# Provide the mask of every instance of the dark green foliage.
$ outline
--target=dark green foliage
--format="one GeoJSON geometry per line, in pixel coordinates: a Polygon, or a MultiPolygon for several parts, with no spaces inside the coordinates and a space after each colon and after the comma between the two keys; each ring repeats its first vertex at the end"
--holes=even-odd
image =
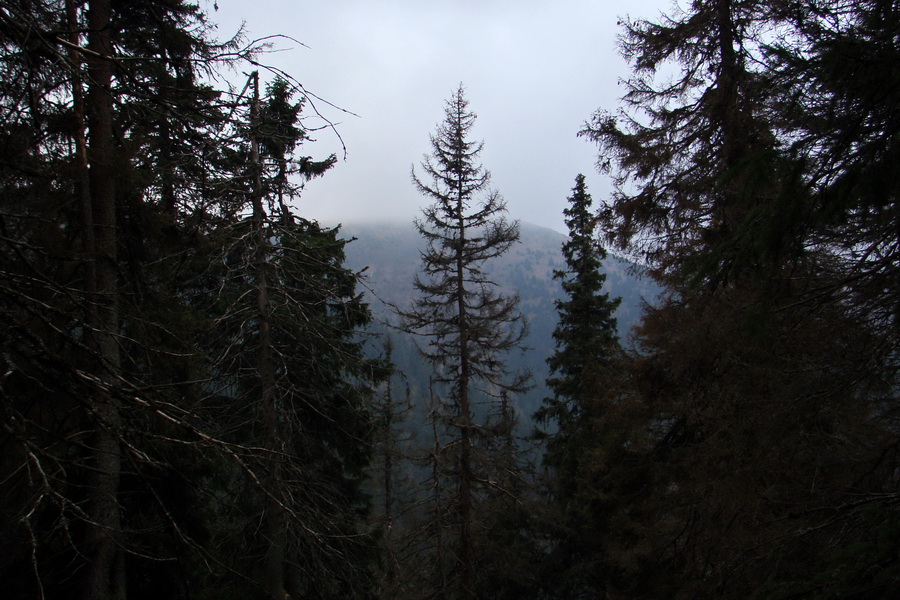
{"type": "Polygon", "coordinates": [[[558,323],[554,332],[555,350],[548,360],[551,376],[546,383],[555,396],[546,399],[535,417],[547,425],[545,457],[549,511],[547,515],[549,550],[541,576],[543,584],[559,597],[575,597],[597,587],[595,568],[589,555],[596,551],[598,539],[604,535],[603,515],[593,514],[604,505],[595,481],[586,473],[584,456],[609,443],[608,439],[596,439],[594,420],[602,415],[601,405],[614,394],[604,388],[610,385],[614,363],[619,351],[614,312],[621,300],[613,300],[603,291],[606,275],[601,271],[606,252],[597,239],[597,223],[582,175],[578,175],[565,213],[569,236],[562,248],[566,268],[554,271],[554,279],[561,281],[564,297],[557,301],[558,323]]]}
{"type": "Polygon", "coordinates": [[[606,171],[615,169],[617,188],[610,210],[605,211],[609,238],[659,271],[674,277],[721,282],[755,267],[767,259],[756,250],[760,221],[757,208],[760,197],[778,196],[783,167],[773,151],[777,144],[769,123],[762,117],[771,89],[765,85],[756,60],[769,24],[769,7],[766,0],[715,0],[696,3],[691,10],[658,23],[644,22],[627,23],[622,43],[623,54],[633,62],[634,72],[623,101],[627,107],[647,114],[638,118],[598,111],[580,134],[600,144],[599,166],[606,171]],[[671,65],[676,67],[671,77],[655,77],[658,71],[671,65]]]}
{"type": "Polygon", "coordinates": [[[606,258],[605,249],[599,244],[596,217],[592,211],[592,200],[586,189],[583,175],[578,175],[569,200],[569,206],[564,212],[570,236],[562,248],[566,269],[554,271],[554,279],[560,281],[564,296],[555,303],[559,318],[553,337],[557,348],[547,361],[551,371],[548,384],[555,396],[546,400],[546,406],[537,414],[540,419],[553,422],[563,434],[568,426],[579,418],[581,401],[590,393],[585,386],[586,380],[592,377],[595,371],[608,365],[617,345],[617,333],[616,320],[613,315],[620,302],[609,298],[609,294],[603,292],[606,276],[602,271],[602,263],[606,258]]]}
{"type": "Polygon", "coordinates": [[[215,285],[200,292],[215,302],[206,309],[217,324],[206,344],[211,354],[211,383],[228,425],[223,434],[230,441],[252,450],[245,463],[261,480],[241,482],[227,490],[241,509],[232,518],[263,522],[262,531],[245,539],[246,552],[230,557],[237,572],[253,575],[270,595],[304,596],[314,589],[319,597],[350,597],[366,593],[374,545],[361,531],[366,504],[361,488],[370,456],[371,418],[367,407],[378,365],[363,359],[361,331],[371,317],[356,288],[356,275],[343,267],[345,240],[339,239],[337,231],[294,216],[289,206],[306,180],[323,173],[334,163],[334,156],[320,162],[295,156],[306,136],[299,124],[302,102],[292,103],[293,90],[280,78],[267,87],[265,98],[251,100],[248,150],[238,148],[235,153],[257,159],[245,167],[243,206],[233,205],[243,217],[223,221],[210,236],[223,252],[212,260],[213,268],[203,282],[215,285]],[[303,177],[298,187],[289,176],[300,173],[303,177]],[[252,489],[261,483],[263,494],[252,489]]]}
{"type": "MultiPolygon", "coordinates": [[[[266,238],[279,240],[268,262],[268,289],[271,308],[267,323],[274,357],[275,385],[272,391],[277,418],[277,450],[267,450],[266,408],[258,402],[262,392],[259,374],[259,321],[251,282],[245,279],[241,267],[248,259],[235,240],[247,239],[250,223],[245,220],[226,230],[228,243],[235,251],[222,262],[235,267],[222,273],[212,314],[220,315],[209,346],[217,353],[213,364],[215,395],[207,400],[217,413],[226,440],[243,446],[259,448],[244,459],[253,471],[263,473],[278,464],[279,481],[265,490],[280,500],[288,517],[284,584],[293,596],[314,589],[319,597],[353,597],[367,587],[367,570],[374,560],[372,541],[361,533],[367,503],[361,488],[370,458],[371,419],[368,407],[371,383],[378,366],[362,359],[360,329],[369,321],[369,313],[355,290],[356,277],[342,266],[344,240],[337,239],[337,230],[321,228],[317,223],[295,218],[286,226],[278,216],[266,225],[266,238]]],[[[223,490],[236,502],[235,531],[217,530],[220,543],[232,544],[229,536],[240,533],[242,553],[232,552],[227,561],[237,572],[257,577],[267,542],[267,534],[248,535],[247,524],[263,517],[269,509],[254,482],[243,478],[222,482],[223,490]]]]}
{"type": "MultiPolygon", "coordinates": [[[[106,3],[65,3],[19,3],[4,14],[1,64],[11,77],[2,91],[3,130],[11,135],[4,147],[0,217],[4,246],[0,254],[5,356],[3,389],[4,455],[10,458],[3,466],[4,527],[16,545],[3,555],[3,577],[20,585],[21,595],[80,596],[89,587],[84,574],[92,568],[98,522],[110,529],[99,537],[117,541],[113,581],[107,582],[111,594],[142,580],[145,567],[158,573],[165,560],[180,553],[172,505],[190,506],[191,493],[172,484],[174,479],[196,471],[195,455],[185,457],[172,450],[192,437],[188,417],[195,401],[175,382],[197,380],[190,342],[171,331],[190,322],[189,312],[172,300],[171,288],[161,283],[157,267],[177,265],[183,242],[169,231],[162,235],[149,181],[165,170],[158,161],[147,165],[139,177],[138,159],[150,146],[144,134],[173,115],[164,111],[138,119],[119,104],[111,117],[120,136],[111,140],[97,105],[106,103],[95,65],[83,66],[86,21],[104,10],[106,3]],[[112,484],[116,515],[94,516],[98,498],[111,498],[99,489],[98,474],[112,484]],[[115,457],[115,464],[99,462],[102,456],[115,457]],[[144,245],[145,235],[157,243],[144,245]]],[[[132,78],[120,76],[112,93],[118,98],[156,99],[150,80],[135,72],[132,78]]],[[[143,3],[164,18],[182,9],[188,22],[194,11],[175,3],[143,3]]],[[[103,32],[116,44],[128,45],[119,23],[116,18],[103,32]]],[[[199,33],[186,53],[192,57],[207,42],[199,33]]],[[[170,90],[173,96],[191,96],[190,82],[170,90]]],[[[186,518],[180,530],[186,535],[202,537],[186,518]]],[[[133,35],[150,46],[159,38],[133,35]]],[[[162,60],[155,71],[164,73],[170,64],[162,60]]],[[[86,41],[97,46],[95,27],[86,41]]],[[[176,282],[179,273],[166,269],[176,282]]]]}
{"type": "MultiPolygon", "coordinates": [[[[371,317],[345,259],[339,232],[293,213],[304,182],[327,172],[336,159],[302,156],[304,102],[288,79],[274,78],[261,93],[257,72],[243,90],[220,89],[222,69],[256,64],[254,44],[215,42],[202,9],[182,0],[13,0],[0,7],[0,574],[8,597],[122,599],[356,598],[393,595],[472,598],[892,598],[900,585],[897,434],[900,136],[900,5],[894,0],[698,0],[658,22],[627,22],[622,45],[634,68],[620,113],[598,112],[581,133],[600,147],[600,167],[616,176],[615,197],[595,215],[581,175],[570,198],[558,315],[547,402],[546,496],[532,494],[515,432],[514,396],[527,388],[525,375],[509,371],[504,353],[519,348],[523,330],[520,300],[497,287],[486,266],[511,252],[520,232],[478,161],[482,146],[468,138],[475,119],[460,88],[451,99],[414,184],[433,202],[416,225],[425,242],[418,300],[402,313],[434,369],[427,410],[432,438],[417,470],[427,473],[416,519],[385,506],[384,546],[403,549],[379,559],[364,490],[375,432],[370,396],[386,366],[363,357],[363,331],[371,317]],[[596,228],[619,248],[647,265],[667,294],[647,310],[631,350],[619,348],[596,228]],[[388,539],[397,522],[410,537],[388,539]]],[[[508,275],[526,291],[542,284],[524,269],[508,275]]]]}
{"type": "Polygon", "coordinates": [[[852,308],[885,334],[885,351],[896,354],[898,307],[895,296],[900,258],[896,241],[900,187],[900,120],[896,107],[900,101],[900,76],[896,68],[900,47],[896,37],[900,8],[896,2],[886,1],[841,2],[836,0],[820,4],[815,11],[798,11],[785,16],[805,51],[801,53],[785,43],[771,44],[772,84],[778,91],[777,110],[784,115],[785,151],[802,169],[805,195],[797,205],[793,233],[799,243],[821,245],[832,251],[829,259],[820,261],[817,267],[832,277],[831,295],[853,294],[852,308]]]}
{"type": "Polygon", "coordinates": [[[897,384],[895,111],[895,69],[897,6],[892,2],[783,2],[718,0],[697,3],[660,23],[628,23],[623,47],[636,68],[624,102],[637,112],[614,117],[599,112],[582,133],[600,144],[602,166],[615,171],[618,188],[613,202],[600,213],[612,239],[645,260],[670,294],[647,312],[639,332],[639,352],[622,364],[612,407],[595,415],[594,432],[617,431],[615,445],[598,441],[587,450],[602,467],[584,471],[598,502],[609,530],[591,554],[604,573],[599,586],[610,596],[659,598],[748,597],[881,597],[897,581],[896,540],[877,533],[894,529],[896,490],[896,428],[893,423],[897,384]],[[674,65],[675,77],[657,75],[674,65]]]}
{"type": "Polygon", "coordinates": [[[368,392],[374,366],[361,358],[359,331],[370,318],[355,289],[356,276],[342,267],[344,241],[312,221],[292,218],[286,207],[299,189],[295,181],[322,174],[334,161],[295,156],[306,134],[296,123],[302,109],[283,80],[272,82],[256,131],[233,120],[244,111],[208,82],[225,64],[251,55],[255,48],[212,43],[203,13],[185,2],[72,2],[16,2],[0,9],[0,192],[0,404],[3,426],[0,435],[0,570],[13,596],[54,598],[261,597],[260,573],[253,559],[267,553],[256,523],[269,498],[278,496],[296,517],[288,544],[289,588],[298,596],[313,588],[318,597],[350,597],[367,592],[366,565],[373,563],[373,544],[361,533],[365,500],[360,488],[369,456],[368,392]],[[262,232],[271,245],[274,343],[279,352],[283,415],[290,443],[276,455],[260,446],[259,386],[253,383],[255,313],[240,312],[241,292],[255,283],[249,232],[262,232]],[[262,144],[264,195],[277,216],[260,228],[244,217],[253,186],[247,130],[262,144]],[[287,457],[293,461],[280,488],[265,479],[270,465],[287,457]],[[96,48],[108,38],[120,59],[107,62],[96,48]],[[101,85],[109,74],[113,84],[109,92],[101,85]]]}

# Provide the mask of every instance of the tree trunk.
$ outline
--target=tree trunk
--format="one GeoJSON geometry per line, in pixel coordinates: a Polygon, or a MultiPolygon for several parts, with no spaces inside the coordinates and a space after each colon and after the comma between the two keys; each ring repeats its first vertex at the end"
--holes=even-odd
{"type": "Polygon", "coordinates": [[[84,598],[91,600],[117,600],[125,597],[124,570],[120,546],[121,518],[117,499],[121,467],[121,449],[119,443],[121,418],[116,391],[120,374],[120,359],[117,335],[119,326],[117,269],[117,239],[113,142],[112,65],[110,58],[112,51],[110,29],[111,9],[109,0],[91,0],[88,10],[88,44],[89,88],[86,105],[89,129],[89,170],[91,205],[90,215],[83,215],[82,223],[91,224],[84,233],[88,241],[92,231],[94,242],[93,271],[88,269],[86,277],[89,328],[97,354],[99,382],[92,397],[91,416],[94,423],[87,482],[87,517],[84,552],[87,562],[84,585],[84,598]]]}
{"type": "Polygon", "coordinates": [[[279,495],[282,473],[281,467],[283,451],[280,434],[270,327],[270,308],[267,274],[269,240],[266,233],[266,212],[263,204],[262,173],[258,134],[259,120],[259,75],[255,71],[252,76],[253,94],[251,108],[251,167],[253,171],[252,197],[255,250],[254,267],[256,275],[259,337],[258,368],[261,407],[264,421],[265,438],[264,445],[267,451],[268,464],[264,481],[266,502],[264,519],[268,545],[265,558],[263,587],[274,600],[285,599],[284,570],[287,519],[284,505],[279,495]]]}
{"type": "Polygon", "coordinates": [[[458,558],[459,576],[459,599],[473,598],[473,567],[471,529],[472,511],[472,485],[471,448],[472,418],[469,397],[469,368],[468,327],[465,299],[465,279],[463,250],[465,246],[465,221],[463,216],[464,206],[461,193],[456,207],[459,212],[458,224],[459,230],[459,246],[456,259],[458,325],[460,357],[459,391],[460,429],[459,488],[458,505],[460,524],[459,554],[458,558]]]}
{"type": "MultiPolygon", "coordinates": [[[[383,520],[386,554],[386,586],[388,593],[384,597],[394,598],[396,594],[396,583],[397,577],[392,536],[393,532],[393,508],[394,502],[393,471],[394,434],[393,429],[394,411],[392,373],[387,378],[384,398],[383,413],[385,433],[383,449],[383,460],[384,476],[383,480],[384,504],[383,520]]],[[[385,346],[385,359],[389,364],[392,359],[392,346],[389,337],[385,346]]]]}
{"type": "Polygon", "coordinates": [[[436,592],[435,599],[442,600],[447,597],[448,591],[444,542],[444,492],[442,480],[443,474],[440,462],[442,453],[440,433],[438,423],[439,416],[438,402],[434,390],[434,378],[429,379],[429,410],[431,422],[433,440],[432,463],[432,479],[433,483],[435,547],[436,551],[434,572],[435,576],[434,584],[436,592]]]}
{"type": "Polygon", "coordinates": [[[77,189],[79,203],[84,276],[84,292],[87,299],[86,305],[87,321],[91,323],[97,322],[93,306],[96,293],[96,283],[94,226],[87,146],[84,96],[81,53],[78,49],[82,43],[75,0],[66,0],[66,15],[70,42],[69,57],[72,74],[72,90],[75,144],[76,148],[76,168],[78,176],[77,189]]]}

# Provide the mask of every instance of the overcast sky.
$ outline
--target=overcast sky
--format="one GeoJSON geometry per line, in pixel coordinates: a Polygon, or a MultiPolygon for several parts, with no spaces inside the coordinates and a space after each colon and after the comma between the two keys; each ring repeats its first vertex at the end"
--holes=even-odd
{"type": "Polygon", "coordinates": [[[334,151],[342,159],[330,173],[308,184],[299,204],[302,215],[328,223],[378,218],[412,220],[427,201],[410,184],[410,169],[429,149],[429,136],[444,116],[444,102],[461,82],[465,86],[471,109],[478,115],[472,138],[485,141],[482,163],[492,174],[494,187],[505,197],[512,217],[566,232],[561,214],[577,174],[584,173],[596,205],[609,193],[609,181],[595,170],[596,146],[575,135],[596,109],[614,110],[623,91],[618,81],[629,73],[616,45],[619,17],[657,19],[671,0],[632,0],[628,2],[581,0],[218,0],[219,11],[210,11],[210,19],[219,25],[219,37],[229,37],[244,20],[251,38],[282,34],[306,45],[284,39],[275,41],[281,51],[267,56],[264,61],[290,73],[310,91],[358,116],[342,113],[319,101],[315,105],[336,124],[348,151],[345,160],[335,133],[321,130],[303,152],[318,159],[334,151]]]}

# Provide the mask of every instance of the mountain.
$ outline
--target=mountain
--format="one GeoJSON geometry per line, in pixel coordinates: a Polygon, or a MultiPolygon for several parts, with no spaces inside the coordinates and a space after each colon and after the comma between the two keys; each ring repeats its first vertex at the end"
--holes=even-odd
{"type": "MultiPolygon", "coordinates": [[[[520,241],[507,254],[487,265],[487,272],[506,292],[519,292],[522,311],[528,320],[529,334],[526,340],[527,349],[520,356],[513,354],[507,358],[511,368],[528,367],[533,373],[535,389],[516,400],[523,423],[530,424],[530,417],[548,392],[544,382],[548,374],[545,361],[555,347],[551,335],[558,321],[554,301],[562,295],[560,284],[552,278],[553,270],[564,266],[561,248],[567,236],[553,230],[528,223],[520,223],[520,241]]],[[[346,246],[348,268],[363,272],[363,283],[373,314],[380,323],[394,321],[390,305],[406,307],[414,296],[413,280],[420,267],[421,240],[412,222],[394,222],[344,223],[341,228],[341,237],[354,240],[346,246]]],[[[623,339],[639,319],[643,302],[655,298],[660,290],[648,279],[642,279],[633,264],[610,256],[603,265],[607,275],[607,291],[623,300],[616,314],[620,333],[623,339]]],[[[395,331],[392,335],[395,343],[394,363],[409,379],[413,397],[427,391],[428,368],[417,355],[413,341],[409,337],[395,331]]],[[[388,327],[380,326],[376,330],[387,331],[388,327]]]]}

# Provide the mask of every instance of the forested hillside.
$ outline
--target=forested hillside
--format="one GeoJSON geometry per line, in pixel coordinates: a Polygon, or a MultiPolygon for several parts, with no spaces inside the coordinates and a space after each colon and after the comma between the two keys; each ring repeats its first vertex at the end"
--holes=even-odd
{"type": "Polygon", "coordinates": [[[622,19],[619,47],[630,68],[618,106],[601,106],[576,133],[596,151],[596,166],[613,183],[610,196],[592,198],[583,173],[564,191],[566,235],[510,219],[475,135],[476,115],[461,83],[444,102],[443,118],[415,149],[376,140],[389,152],[419,157],[409,184],[423,207],[412,223],[327,227],[297,208],[311,180],[339,176],[337,155],[319,151],[311,134],[341,131],[318,111],[302,77],[264,64],[276,38],[253,41],[243,32],[221,41],[204,7],[182,0],[13,0],[0,3],[0,580],[4,597],[48,600],[547,599],[891,599],[900,591],[900,69],[900,0],[694,0],[650,21],[622,19]],[[639,279],[615,254],[637,260],[648,279],[639,279]]]}
{"type": "MultiPolygon", "coordinates": [[[[514,399],[524,432],[532,427],[531,416],[549,392],[545,384],[548,373],[546,361],[554,347],[552,334],[557,322],[556,301],[562,297],[562,287],[553,278],[553,271],[563,267],[562,245],[567,236],[550,229],[522,222],[519,242],[506,254],[487,266],[489,275],[502,289],[520,294],[520,304],[528,324],[528,334],[524,342],[524,352],[511,355],[512,366],[528,368],[534,375],[535,388],[514,399]]],[[[418,267],[421,242],[411,222],[347,222],[340,225],[340,236],[354,241],[346,246],[348,268],[362,273],[361,287],[366,290],[366,299],[377,322],[396,323],[395,307],[406,308],[413,296],[413,283],[418,267]]],[[[611,296],[623,298],[616,314],[620,335],[624,340],[639,319],[644,304],[655,300],[660,289],[634,265],[610,256],[604,263],[603,270],[607,275],[607,289],[611,296]]],[[[419,389],[428,381],[428,367],[417,357],[414,338],[394,331],[394,360],[419,389]]],[[[392,329],[376,327],[372,329],[388,332],[392,329]]],[[[379,348],[377,340],[372,348],[379,348]]]]}

